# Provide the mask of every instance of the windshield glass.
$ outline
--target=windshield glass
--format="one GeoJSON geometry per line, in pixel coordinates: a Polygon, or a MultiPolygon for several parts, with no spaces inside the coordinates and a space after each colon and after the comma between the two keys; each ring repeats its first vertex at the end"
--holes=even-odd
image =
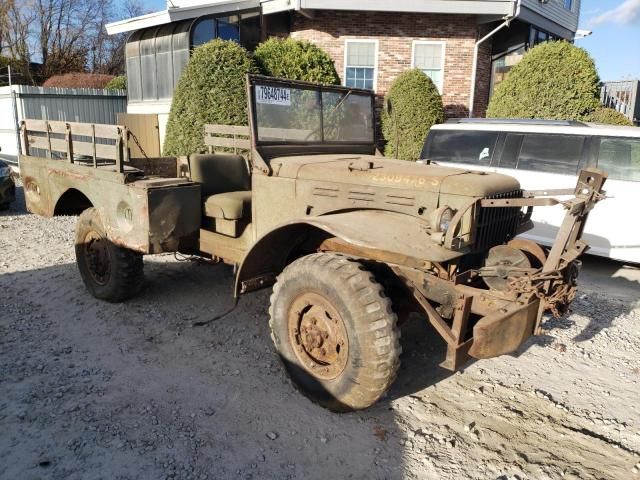
{"type": "Polygon", "coordinates": [[[253,86],[257,139],[259,143],[307,143],[311,144],[326,143],[334,143],[369,144],[374,142],[374,123],[372,94],[344,89],[336,89],[327,87],[278,84],[256,82],[253,86]]]}

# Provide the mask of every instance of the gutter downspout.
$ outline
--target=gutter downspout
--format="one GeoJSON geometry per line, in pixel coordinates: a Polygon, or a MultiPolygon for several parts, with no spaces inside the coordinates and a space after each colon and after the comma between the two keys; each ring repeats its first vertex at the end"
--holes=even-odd
{"type": "Polygon", "coordinates": [[[479,49],[480,45],[492,37],[503,28],[509,26],[512,20],[516,19],[519,16],[521,8],[521,0],[514,0],[514,10],[512,14],[505,17],[504,22],[475,43],[474,50],[472,68],[472,75],[470,91],[469,118],[473,118],[474,112],[475,95],[477,75],[477,68],[479,49]]]}

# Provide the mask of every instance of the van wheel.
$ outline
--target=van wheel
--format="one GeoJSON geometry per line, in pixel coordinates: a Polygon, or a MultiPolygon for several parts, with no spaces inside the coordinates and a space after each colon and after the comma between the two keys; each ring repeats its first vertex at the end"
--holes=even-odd
{"type": "Polygon", "coordinates": [[[141,289],[143,282],[143,264],[142,255],[131,250],[117,246],[107,239],[105,229],[97,210],[92,207],[82,212],[78,219],[76,230],[75,248],[77,265],[84,283],[89,292],[96,298],[115,303],[122,302],[135,296],[141,289]]]}
{"type": "Polygon", "coordinates": [[[386,391],[394,381],[399,367],[401,348],[399,343],[400,333],[395,315],[381,285],[375,281],[373,275],[358,262],[338,254],[322,253],[305,256],[288,265],[276,281],[271,298],[270,321],[272,339],[294,384],[312,400],[333,411],[346,411],[362,409],[374,404],[386,391]]]}

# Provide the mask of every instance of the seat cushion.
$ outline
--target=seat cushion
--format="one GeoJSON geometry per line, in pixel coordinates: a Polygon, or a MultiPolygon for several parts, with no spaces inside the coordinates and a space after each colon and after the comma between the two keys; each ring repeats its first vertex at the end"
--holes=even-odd
{"type": "Polygon", "coordinates": [[[221,218],[229,220],[235,220],[250,217],[251,211],[251,191],[237,191],[217,194],[206,197],[204,204],[204,211],[206,216],[212,218],[221,218]]]}
{"type": "Polygon", "coordinates": [[[190,176],[192,181],[200,183],[203,197],[226,192],[246,191],[251,189],[251,178],[246,160],[241,155],[221,154],[198,154],[189,156],[190,176]]]}

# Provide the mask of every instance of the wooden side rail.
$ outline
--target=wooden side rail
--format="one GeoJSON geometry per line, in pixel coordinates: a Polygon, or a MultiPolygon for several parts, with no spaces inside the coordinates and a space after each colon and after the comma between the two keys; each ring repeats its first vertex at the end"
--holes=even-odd
{"type": "Polygon", "coordinates": [[[218,125],[208,124],[204,126],[204,143],[208,148],[209,153],[213,153],[216,148],[232,148],[235,154],[240,150],[251,150],[250,133],[249,126],[240,126],[218,125]]]}
{"type": "Polygon", "coordinates": [[[125,170],[123,165],[129,161],[129,151],[128,147],[129,131],[125,126],[69,122],[25,119],[21,123],[21,131],[22,151],[24,155],[30,155],[30,149],[36,148],[45,150],[50,159],[53,152],[64,153],[71,164],[75,162],[74,155],[84,155],[92,158],[94,168],[98,167],[98,159],[102,159],[115,161],[117,171],[121,173],[125,170]],[[91,140],[79,140],[73,137],[86,137],[91,140]],[[108,140],[109,144],[97,143],[104,140],[108,140]]]}

